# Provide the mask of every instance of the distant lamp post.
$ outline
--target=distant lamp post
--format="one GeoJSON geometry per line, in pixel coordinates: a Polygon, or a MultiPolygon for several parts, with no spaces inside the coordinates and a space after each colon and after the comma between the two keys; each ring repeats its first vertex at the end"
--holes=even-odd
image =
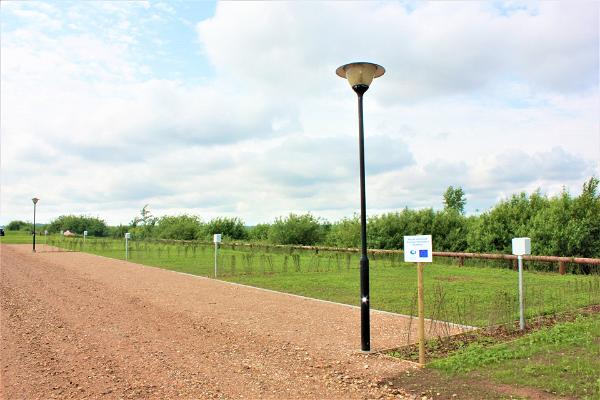
{"type": "Polygon", "coordinates": [[[366,227],[366,207],[365,184],[364,141],[363,112],[363,95],[368,89],[373,79],[381,76],[385,73],[385,69],[381,66],[376,64],[363,62],[357,62],[344,65],[337,68],[336,73],[339,76],[348,80],[349,84],[356,93],[358,97],[359,141],[360,177],[361,207],[361,248],[360,271],[361,325],[361,349],[365,352],[370,352],[370,314],[369,281],[369,262],[367,252],[366,227]]]}
{"type": "Polygon", "coordinates": [[[34,197],[32,200],[32,201],[34,205],[33,224],[33,252],[36,252],[36,205],[39,200],[38,198],[34,197]]]}

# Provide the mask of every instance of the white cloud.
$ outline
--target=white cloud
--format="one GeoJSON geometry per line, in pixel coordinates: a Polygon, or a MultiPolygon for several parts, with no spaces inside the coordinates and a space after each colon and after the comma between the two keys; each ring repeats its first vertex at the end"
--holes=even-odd
{"type": "Polygon", "coordinates": [[[175,62],[194,65],[203,56],[214,68],[201,79],[172,79],[161,76],[155,63],[167,54],[164,47],[181,45],[176,38],[163,36],[155,27],[182,23],[175,3],[26,3],[16,6],[12,3],[1,11],[13,19],[2,25],[1,106],[2,144],[2,222],[30,215],[30,197],[40,196],[40,219],[45,220],[67,213],[87,213],[107,218],[110,223],[127,222],[148,202],[155,214],[193,212],[206,219],[223,214],[240,216],[250,223],[267,221],[290,212],[310,212],[331,219],[352,215],[358,208],[358,161],[356,99],[348,85],[333,73],[340,64],[362,58],[383,64],[388,70],[365,95],[365,116],[368,205],[370,214],[406,207],[440,207],[442,194],[448,185],[464,186],[471,210],[487,208],[501,197],[523,190],[540,189],[553,193],[564,185],[576,192],[600,160],[598,65],[598,3],[449,3],[432,2],[415,4],[343,2],[315,3],[273,2],[219,2],[214,17],[196,24],[200,47],[175,62]]]}

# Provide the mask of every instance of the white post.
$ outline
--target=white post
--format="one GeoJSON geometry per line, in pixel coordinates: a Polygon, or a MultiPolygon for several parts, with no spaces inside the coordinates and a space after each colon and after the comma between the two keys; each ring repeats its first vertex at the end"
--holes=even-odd
{"type": "Polygon", "coordinates": [[[525,237],[523,238],[512,238],[512,249],[513,255],[517,255],[518,263],[518,280],[519,302],[520,326],[520,331],[525,329],[524,307],[523,284],[523,255],[527,255],[531,254],[531,242],[530,238],[525,237]]]}
{"type": "Polygon", "coordinates": [[[125,260],[128,260],[128,241],[130,238],[131,234],[129,233],[125,233],[125,251],[126,249],[125,256],[125,260]]]}
{"type": "Polygon", "coordinates": [[[523,260],[522,255],[518,255],[518,261],[519,295],[520,322],[520,330],[525,330],[524,310],[523,287],[523,260]]]}
{"type": "Polygon", "coordinates": [[[214,277],[217,278],[217,264],[218,254],[218,243],[215,242],[214,262],[214,277]]]}
{"type": "Polygon", "coordinates": [[[213,239],[215,245],[214,260],[214,277],[217,278],[217,262],[218,246],[221,241],[221,234],[214,234],[213,239]]]}

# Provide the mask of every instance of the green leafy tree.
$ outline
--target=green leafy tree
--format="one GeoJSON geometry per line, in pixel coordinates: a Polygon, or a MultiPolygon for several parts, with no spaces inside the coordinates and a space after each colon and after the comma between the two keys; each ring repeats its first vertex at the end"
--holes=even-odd
{"type": "Polygon", "coordinates": [[[154,231],[157,223],[159,219],[157,217],[153,216],[149,209],[149,205],[147,203],[140,212],[140,215],[135,217],[130,223],[131,231],[135,237],[140,238],[147,238],[154,237],[154,231]]]}
{"type": "Polygon", "coordinates": [[[433,220],[431,231],[433,238],[433,247],[435,251],[444,251],[461,252],[467,250],[467,234],[470,226],[474,218],[467,218],[453,210],[444,210],[435,213],[433,220]]]}
{"type": "Polygon", "coordinates": [[[202,237],[203,229],[203,225],[197,216],[185,215],[173,216],[166,216],[160,217],[154,230],[156,237],[163,239],[184,240],[196,240],[202,237]]]}
{"type": "Polygon", "coordinates": [[[32,223],[24,222],[26,221],[17,220],[13,220],[8,223],[5,228],[9,231],[13,231],[30,230],[32,229],[32,223]]]}
{"type": "Polygon", "coordinates": [[[360,218],[356,215],[351,218],[345,218],[332,224],[325,238],[325,243],[331,246],[346,248],[359,248],[361,239],[360,236],[360,218]]]}
{"type": "Polygon", "coordinates": [[[248,229],[248,237],[250,240],[260,242],[267,241],[269,237],[270,224],[258,224],[248,229]]]}
{"type": "Polygon", "coordinates": [[[444,208],[446,210],[450,210],[455,211],[461,214],[464,214],[464,209],[466,204],[465,193],[461,187],[454,188],[453,186],[449,186],[443,196],[444,208]]]}
{"type": "Polygon", "coordinates": [[[319,220],[310,214],[299,215],[291,213],[286,218],[277,218],[271,226],[269,230],[269,239],[272,243],[281,244],[314,245],[322,241],[324,237],[324,230],[321,225],[319,220]]]}
{"type": "Polygon", "coordinates": [[[211,236],[219,233],[229,238],[237,240],[248,239],[248,233],[243,221],[239,218],[218,217],[211,220],[204,227],[205,235],[211,236]]]}
{"type": "MultiPolygon", "coordinates": [[[[108,235],[114,238],[123,238],[125,234],[126,233],[131,231],[132,229],[127,225],[123,225],[121,224],[117,226],[113,226],[109,227],[108,235]]],[[[137,233],[133,232],[134,236],[137,235],[135,234],[137,233]]]]}
{"type": "Polygon", "coordinates": [[[598,192],[598,179],[593,177],[584,184],[582,194],[574,199],[565,189],[559,196],[551,198],[547,207],[540,211],[532,220],[531,227],[532,249],[534,253],[562,256],[600,257],[600,196],[598,192]]]}
{"type": "Polygon", "coordinates": [[[431,208],[424,209],[416,211],[406,208],[400,212],[396,212],[370,217],[368,221],[367,235],[369,247],[384,249],[403,249],[404,235],[431,234],[435,213],[431,208]]]}
{"type": "Polygon", "coordinates": [[[548,207],[549,203],[547,198],[538,191],[528,196],[523,192],[518,195],[513,195],[508,199],[502,201],[492,209],[482,214],[472,226],[467,236],[468,246],[468,250],[476,252],[492,252],[511,253],[512,249],[511,238],[530,236],[531,228],[531,222],[540,211],[548,207]]]}
{"type": "Polygon", "coordinates": [[[47,230],[52,233],[68,230],[74,233],[81,235],[87,230],[90,236],[96,236],[100,237],[108,235],[109,230],[104,220],[96,217],[68,215],[63,215],[55,219],[47,226],[47,230]]]}

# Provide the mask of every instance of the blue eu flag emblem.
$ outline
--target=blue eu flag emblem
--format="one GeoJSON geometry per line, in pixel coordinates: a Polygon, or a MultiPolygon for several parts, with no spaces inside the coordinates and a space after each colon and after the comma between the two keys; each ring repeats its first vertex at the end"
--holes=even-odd
{"type": "Polygon", "coordinates": [[[419,257],[422,258],[427,258],[428,256],[428,250],[419,250],[419,257]]]}

